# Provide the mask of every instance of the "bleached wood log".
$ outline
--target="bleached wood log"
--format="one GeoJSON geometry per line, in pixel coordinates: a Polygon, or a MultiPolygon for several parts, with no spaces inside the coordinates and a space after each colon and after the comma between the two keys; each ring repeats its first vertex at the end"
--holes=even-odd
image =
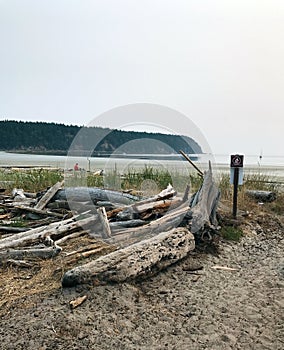
{"type": "Polygon", "coordinates": [[[150,222],[144,220],[138,219],[136,219],[134,220],[120,221],[110,222],[110,225],[109,223],[112,232],[115,232],[115,230],[120,230],[124,228],[132,228],[146,225],[150,222]]]}
{"type": "Polygon", "coordinates": [[[129,210],[134,209],[135,209],[140,206],[149,203],[153,203],[157,201],[160,201],[168,199],[173,197],[177,194],[173,187],[169,185],[169,186],[158,194],[152,197],[140,200],[130,205],[114,209],[110,211],[108,211],[108,218],[111,218],[115,216],[120,212],[129,209],[129,210]]]}
{"type": "Polygon", "coordinates": [[[76,232],[68,234],[63,237],[62,238],[55,241],[57,243],[55,244],[61,245],[63,244],[68,240],[76,238],[87,235],[91,232],[88,230],[84,230],[82,231],[76,232]]]}
{"type": "Polygon", "coordinates": [[[51,202],[46,205],[47,208],[50,209],[66,209],[70,210],[70,207],[67,201],[65,200],[58,200],[51,202]]]}
{"type": "Polygon", "coordinates": [[[56,247],[41,248],[35,249],[25,249],[19,250],[11,249],[4,251],[0,251],[0,261],[1,263],[5,262],[5,260],[13,259],[14,260],[22,260],[26,258],[33,258],[48,259],[54,257],[60,253],[62,249],[58,246],[54,246],[56,247]]]}
{"type": "Polygon", "coordinates": [[[113,203],[118,203],[127,205],[135,202],[140,199],[139,197],[117,191],[109,190],[93,187],[70,187],[63,189],[59,190],[54,197],[56,199],[72,201],[79,202],[85,202],[87,201],[96,203],[98,201],[109,201],[113,203]]]}
{"type": "Polygon", "coordinates": [[[83,219],[77,221],[69,219],[68,223],[63,223],[51,224],[45,227],[32,230],[8,237],[4,239],[0,240],[0,249],[6,249],[16,247],[23,246],[27,244],[27,242],[36,242],[42,240],[44,240],[47,236],[51,237],[54,242],[57,238],[62,237],[65,233],[69,233],[76,229],[82,229],[86,225],[95,223],[98,219],[98,216],[92,216],[87,218],[83,219]]]}
{"type": "Polygon", "coordinates": [[[166,211],[171,207],[171,208],[175,208],[176,207],[182,203],[182,199],[176,198],[178,199],[173,199],[171,200],[167,199],[163,200],[147,202],[145,204],[144,200],[142,203],[139,202],[132,206],[123,210],[117,214],[116,218],[121,221],[124,220],[131,220],[140,218],[145,219],[155,214],[162,213],[166,211]]]}
{"type": "Polygon", "coordinates": [[[128,245],[143,239],[149,238],[154,236],[164,231],[167,231],[175,227],[178,227],[189,210],[188,204],[186,203],[168,213],[162,217],[147,224],[143,226],[135,228],[131,228],[118,231],[113,231],[112,237],[104,241],[111,244],[128,245]]]}
{"type": "Polygon", "coordinates": [[[24,239],[31,236],[35,235],[42,232],[47,229],[51,229],[55,227],[58,227],[62,225],[66,225],[72,222],[74,222],[77,220],[74,218],[70,218],[65,220],[55,222],[48,225],[38,227],[21,233],[15,234],[0,240],[0,249],[3,248],[7,248],[5,245],[6,243],[14,241],[18,239],[24,239]]]}
{"type": "Polygon", "coordinates": [[[57,192],[62,186],[64,182],[65,181],[62,181],[58,182],[47,191],[39,201],[36,205],[35,208],[36,209],[43,210],[45,207],[54,196],[57,192]]]}
{"type": "Polygon", "coordinates": [[[97,259],[86,264],[75,268],[66,272],[63,277],[62,282],[62,287],[70,287],[78,284],[93,283],[97,284],[109,282],[121,282],[138,278],[157,273],[159,271],[185,257],[191,251],[195,248],[194,236],[185,228],[180,227],[167,232],[160,233],[159,235],[132,245],[123,249],[118,250],[106,255],[102,256],[97,259]]]}
{"type": "Polygon", "coordinates": [[[4,248],[8,248],[5,243],[12,242],[19,239],[22,240],[30,236],[36,235],[38,233],[55,228],[76,222],[80,217],[86,214],[88,214],[88,212],[83,213],[64,220],[58,221],[51,223],[48,225],[42,226],[20,233],[15,234],[8,237],[6,237],[0,240],[0,249],[4,248]]]}
{"type": "Polygon", "coordinates": [[[10,259],[6,260],[3,264],[13,266],[14,266],[22,268],[32,268],[33,266],[33,264],[29,262],[23,260],[19,260],[10,259]]]}
{"type": "Polygon", "coordinates": [[[42,210],[32,207],[25,206],[21,205],[14,205],[13,207],[21,210],[26,211],[37,214],[48,216],[55,216],[59,218],[63,218],[64,215],[60,214],[61,213],[54,212],[47,210],[42,210]]]}
{"type": "Polygon", "coordinates": [[[0,232],[11,233],[17,233],[29,231],[30,229],[25,227],[21,227],[5,226],[0,226],[0,232]]]}
{"type": "Polygon", "coordinates": [[[211,164],[209,162],[209,170],[205,172],[204,176],[204,180],[202,186],[193,199],[192,206],[190,213],[191,218],[192,216],[191,228],[191,232],[195,234],[196,233],[204,228],[205,224],[217,226],[216,213],[216,209],[218,205],[218,201],[220,196],[220,192],[218,188],[215,184],[213,180],[211,164]]]}
{"type": "Polygon", "coordinates": [[[276,198],[276,193],[271,191],[255,190],[246,190],[246,194],[250,197],[258,201],[265,202],[271,202],[275,200],[276,198]]]}

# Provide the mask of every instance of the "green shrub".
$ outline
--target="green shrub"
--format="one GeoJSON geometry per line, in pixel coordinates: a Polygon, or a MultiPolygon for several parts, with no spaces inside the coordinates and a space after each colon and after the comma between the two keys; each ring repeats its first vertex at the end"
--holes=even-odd
{"type": "Polygon", "coordinates": [[[235,241],[239,241],[243,234],[242,230],[239,228],[232,226],[223,226],[221,229],[221,235],[224,239],[229,240],[235,241]]]}

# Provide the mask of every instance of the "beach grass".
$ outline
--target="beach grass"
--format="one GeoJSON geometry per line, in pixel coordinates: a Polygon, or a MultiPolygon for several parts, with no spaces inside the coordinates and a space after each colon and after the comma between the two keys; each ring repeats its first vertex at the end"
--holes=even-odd
{"type": "MultiPolygon", "coordinates": [[[[202,183],[202,178],[195,172],[180,173],[176,170],[172,171],[166,170],[144,165],[146,166],[140,170],[128,168],[125,173],[121,174],[115,167],[100,175],[85,171],[79,172],[70,172],[67,177],[61,170],[37,169],[26,169],[22,170],[0,169],[0,187],[10,191],[14,188],[20,188],[27,192],[37,192],[42,191],[60,181],[65,179],[65,186],[80,186],[97,187],[120,190],[131,190],[140,191],[146,195],[152,195],[158,193],[170,184],[179,192],[182,194],[187,186],[190,185],[190,192],[193,193],[199,189],[202,183]]],[[[243,185],[239,186],[238,203],[238,207],[242,210],[247,210],[249,206],[254,206],[255,202],[246,195],[246,190],[259,190],[272,191],[277,194],[276,200],[272,203],[267,203],[266,206],[273,212],[277,214],[282,214],[284,200],[283,185],[276,181],[275,177],[259,173],[249,173],[244,175],[244,181],[243,185]]],[[[228,202],[232,202],[233,192],[233,187],[230,183],[229,173],[222,173],[215,176],[215,181],[221,192],[221,200],[228,202]]]]}
{"type": "Polygon", "coordinates": [[[63,174],[56,170],[49,170],[40,168],[40,169],[16,170],[4,169],[0,170],[0,186],[9,190],[15,188],[22,189],[27,192],[38,192],[44,190],[49,187],[53,185],[57,182],[63,180],[63,174]]]}

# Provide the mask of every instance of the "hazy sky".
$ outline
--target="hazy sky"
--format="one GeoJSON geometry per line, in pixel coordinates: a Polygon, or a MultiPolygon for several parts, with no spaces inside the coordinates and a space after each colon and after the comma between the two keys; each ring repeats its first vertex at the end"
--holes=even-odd
{"type": "MultiPolygon", "coordinates": [[[[102,113],[115,107],[139,102],[158,104],[177,110],[192,120],[202,132],[214,153],[232,153],[259,154],[263,149],[263,155],[284,155],[284,0],[278,0],[170,0],[0,0],[0,119],[52,121],[73,124],[85,125],[102,113]]],[[[133,116],[133,124],[137,123],[142,122],[133,116]]]]}

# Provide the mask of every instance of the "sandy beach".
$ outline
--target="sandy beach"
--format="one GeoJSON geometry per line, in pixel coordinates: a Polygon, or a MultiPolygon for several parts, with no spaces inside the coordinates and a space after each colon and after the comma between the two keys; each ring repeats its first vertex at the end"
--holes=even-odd
{"type": "MultiPolygon", "coordinates": [[[[3,291],[0,297],[1,341],[0,350],[37,349],[43,350],[60,349],[96,349],[100,350],[117,349],[125,350],[130,349],[170,349],[247,350],[282,350],[284,346],[284,223],[283,212],[277,215],[256,204],[239,213],[239,223],[244,235],[238,243],[221,239],[215,247],[199,246],[184,259],[148,279],[127,283],[99,285],[83,285],[72,288],[61,288],[62,274],[60,256],[48,265],[36,265],[28,269],[5,267],[1,268],[0,283],[3,291]],[[73,311],[70,307],[70,301],[82,296],[87,296],[86,301],[73,311]],[[49,273],[40,272],[47,268],[49,273]]],[[[230,215],[222,204],[219,210],[220,226],[230,215]]],[[[270,171],[278,171],[282,175],[282,168],[266,168],[270,171]]]]}
{"type": "Polygon", "coordinates": [[[284,346],[284,236],[283,217],[252,213],[243,220],[242,227],[245,235],[240,242],[220,241],[218,252],[205,252],[197,248],[184,260],[153,277],[143,281],[101,286],[80,286],[69,289],[56,288],[46,292],[31,294],[25,289],[23,279],[27,278],[44,285],[46,281],[37,281],[35,270],[14,270],[13,277],[22,289],[14,299],[10,305],[2,305],[1,310],[0,349],[97,349],[201,349],[219,350],[238,349],[281,350],[284,346]],[[87,295],[87,300],[75,310],[70,310],[69,301],[83,295],[87,295]]]}

